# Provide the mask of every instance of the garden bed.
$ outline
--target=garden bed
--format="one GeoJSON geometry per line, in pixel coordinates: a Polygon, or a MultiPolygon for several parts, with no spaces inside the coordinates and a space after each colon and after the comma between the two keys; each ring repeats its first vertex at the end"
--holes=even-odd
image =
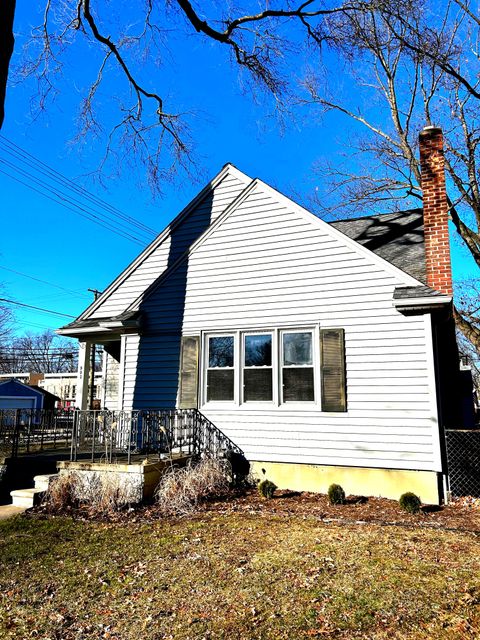
{"type": "Polygon", "coordinates": [[[381,498],[348,496],[344,505],[331,505],[326,495],[303,492],[276,491],[273,500],[265,500],[255,491],[249,491],[244,495],[234,497],[225,501],[218,501],[203,505],[203,509],[224,512],[235,511],[284,516],[293,515],[335,522],[388,524],[418,526],[428,526],[471,531],[480,533],[480,501],[466,498],[456,500],[446,506],[424,505],[419,514],[409,514],[401,509],[397,501],[381,498]]]}

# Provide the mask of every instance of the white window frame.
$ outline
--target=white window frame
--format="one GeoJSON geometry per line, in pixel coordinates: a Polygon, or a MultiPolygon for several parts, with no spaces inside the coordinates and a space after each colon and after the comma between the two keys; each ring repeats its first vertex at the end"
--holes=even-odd
{"type": "Polygon", "coordinates": [[[240,365],[240,393],[241,403],[248,406],[261,405],[267,405],[274,406],[278,405],[278,378],[276,370],[277,356],[277,331],[273,329],[270,330],[264,329],[258,330],[247,330],[239,332],[241,342],[240,365]],[[254,400],[246,401],[244,395],[244,375],[245,369],[271,369],[272,381],[272,400],[254,400]],[[245,337],[253,335],[262,335],[271,336],[272,341],[271,356],[271,365],[259,367],[252,366],[248,367],[245,364],[245,356],[246,352],[245,343],[245,337]]]}
{"type": "Polygon", "coordinates": [[[280,397],[280,404],[289,406],[296,405],[314,405],[318,403],[320,399],[318,386],[319,382],[319,378],[317,371],[320,367],[319,354],[316,345],[318,341],[318,332],[313,326],[308,328],[287,328],[279,330],[279,345],[278,372],[277,372],[280,397]],[[284,368],[298,369],[303,368],[311,368],[313,371],[313,400],[295,400],[285,401],[283,395],[283,372],[284,368]],[[310,333],[312,341],[312,364],[304,365],[284,365],[283,335],[292,333],[310,333]]]}
{"type": "Polygon", "coordinates": [[[202,361],[202,404],[208,404],[208,406],[217,405],[231,405],[238,404],[237,376],[238,360],[238,332],[234,331],[227,331],[223,332],[205,333],[203,356],[202,361]],[[208,401],[208,392],[207,388],[208,380],[208,370],[233,370],[233,378],[234,376],[233,387],[234,391],[232,400],[218,400],[208,401]],[[234,354],[232,367],[209,367],[209,357],[210,339],[217,337],[233,337],[233,342],[234,354]]]}
{"type": "Polygon", "coordinates": [[[199,406],[209,410],[233,408],[246,410],[264,407],[276,408],[283,411],[297,410],[321,407],[320,369],[319,324],[299,325],[295,324],[290,326],[286,324],[279,327],[256,327],[227,331],[201,331],[201,343],[202,347],[199,362],[199,387],[200,391],[199,406]],[[283,397],[282,374],[283,352],[283,333],[306,333],[312,334],[312,365],[301,365],[307,367],[313,366],[314,386],[314,401],[293,400],[284,402],[283,397]],[[244,352],[245,336],[254,334],[272,335],[272,363],[273,397],[271,401],[244,401],[243,387],[244,377],[244,352]],[[209,339],[213,337],[226,337],[233,336],[234,340],[234,400],[223,400],[207,401],[207,387],[209,352],[209,339]]]}

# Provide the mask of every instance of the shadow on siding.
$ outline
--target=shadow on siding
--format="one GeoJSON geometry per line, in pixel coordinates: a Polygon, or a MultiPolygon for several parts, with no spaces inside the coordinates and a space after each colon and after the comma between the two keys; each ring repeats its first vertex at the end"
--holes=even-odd
{"type": "MultiPolygon", "coordinates": [[[[181,338],[185,311],[186,293],[189,263],[188,258],[179,264],[164,282],[160,283],[161,275],[152,286],[150,295],[141,304],[139,308],[142,314],[144,323],[143,333],[140,337],[133,400],[133,409],[145,409],[176,408],[179,374],[181,338]]],[[[212,218],[213,194],[209,194],[200,204],[196,211],[172,232],[167,268],[172,267],[185,252],[205,231],[210,225],[212,218]]]]}

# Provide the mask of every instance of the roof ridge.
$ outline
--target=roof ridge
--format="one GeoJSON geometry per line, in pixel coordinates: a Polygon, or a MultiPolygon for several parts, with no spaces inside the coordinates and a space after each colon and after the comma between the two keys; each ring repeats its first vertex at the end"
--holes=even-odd
{"type": "Polygon", "coordinates": [[[347,222],[375,218],[383,217],[400,214],[408,214],[424,212],[422,207],[415,208],[401,211],[392,212],[388,212],[380,214],[367,215],[348,218],[339,219],[330,221],[323,220],[329,224],[334,224],[338,222],[347,222]]]}

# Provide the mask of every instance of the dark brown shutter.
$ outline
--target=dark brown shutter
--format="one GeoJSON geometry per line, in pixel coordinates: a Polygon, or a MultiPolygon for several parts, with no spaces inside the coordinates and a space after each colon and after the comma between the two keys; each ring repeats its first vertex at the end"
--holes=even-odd
{"type": "Polygon", "coordinates": [[[343,412],[347,410],[345,361],[344,329],[325,329],[320,331],[321,369],[322,410],[328,412],[343,412]]]}
{"type": "Polygon", "coordinates": [[[181,343],[180,372],[179,408],[196,408],[198,405],[198,380],[199,340],[199,336],[184,336],[181,343]]]}

